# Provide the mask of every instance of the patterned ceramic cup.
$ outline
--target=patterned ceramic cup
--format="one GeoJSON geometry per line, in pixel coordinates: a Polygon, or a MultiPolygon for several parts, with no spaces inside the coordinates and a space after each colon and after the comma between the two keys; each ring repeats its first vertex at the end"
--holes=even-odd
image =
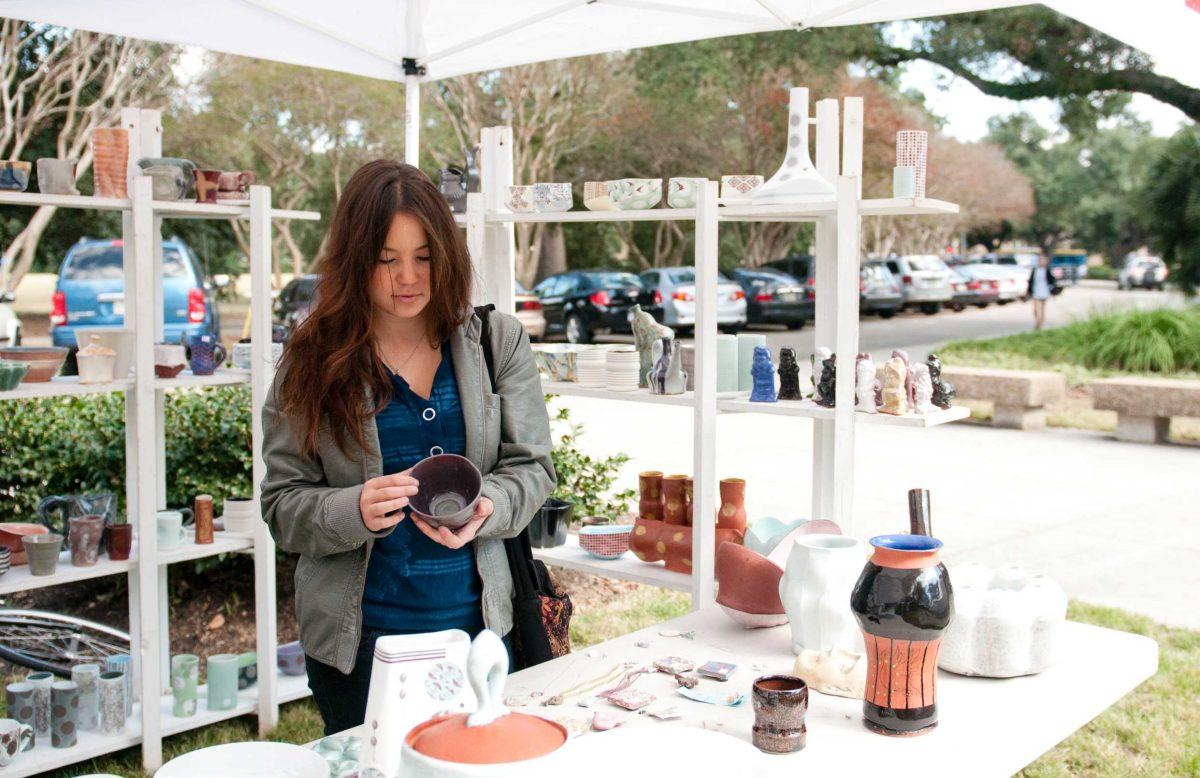
{"type": "Polygon", "coordinates": [[[629,178],[611,182],[615,185],[611,195],[613,201],[620,210],[645,210],[654,208],[662,199],[662,179],[641,179],[629,178]]]}
{"type": "Polygon", "coordinates": [[[6,766],[15,760],[18,754],[33,748],[35,741],[35,736],[31,727],[11,718],[0,719],[0,766],[6,766]]]}
{"type": "Polygon", "coordinates": [[[123,704],[124,715],[127,719],[132,714],[132,705],[135,698],[131,658],[127,653],[108,657],[105,664],[105,671],[122,673],[123,677],[122,681],[124,692],[122,700],[123,704]]]}
{"type": "Polygon", "coordinates": [[[238,680],[238,665],[239,657],[235,654],[216,654],[208,657],[206,666],[207,702],[208,710],[228,710],[234,708],[237,702],[238,680]]]}
{"type": "Polygon", "coordinates": [[[79,690],[77,684],[72,681],[56,681],[52,685],[51,724],[51,743],[53,748],[68,748],[76,745],[79,726],[79,690]]]}
{"type": "Polygon", "coordinates": [[[100,733],[107,735],[119,734],[124,730],[127,716],[125,688],[126,678],[125,673],[118,671],[106,671],[99,676],[100,725],[100,733]]]}
{"type": "Polygon", "coordinates": [[[33,688],[33,702],[34,718],[33,725],[36,735],[40,738],[50,737],[50,721],[51,693],[54,677],[50,672],[37,672],[27,675],[26,680],[33,688]]]}
{"type": "Polygon", "coordinates": [[[611,197],[612,186],[613,182],[607,181],[589,181],[584,184],[583,200],[586,208],[595,211],[613,211],[618,210],[611,197]]]}
{"type": "Polygon", "coordinates": [[[537,183],[532,186],[532,192],[535,209],[538,213],[561,212],[570,210],[573,204],[572,195],[572,185],[568,183],[537,183]]]}
{"type": "Polygon", "coordinates": [[[762,751],[769,753],[789,753],[802,750],[806,743],[806,731],[805,718],[808,706],[808,688],[804,681],[798,677],[781,675],[759,677],[753,684],[752,697],[755,720],[752,732],[753,744],[762,751]]]}
{"type": "Polygon", "coordinates": [[[668,186],[667,202],[669,207],[676,208],[695,208],[700,189],[707,180],[702,178],[670,178],[668,186]]]}
{"type": "Polygon", "coordinates": [[[517,185],[507,187],[505,206],[511,211],[515,213],[530,213],[535,212],[536,208],[534,203],[532,186],[517,185]]]}
{"type": "Polygon", "coordinates": [[[79,729],[87,731],[97,730],[99,723],[99,685],[100,665],[88,663],[73,666],[71,679],[77,685],[79,692],[79,729]]]}
{"type": "Polygon", "coordinates": [[[256,652],[246,652],[239,655],[238,664],[238,689],[244,689],[255,684],[257,680],[257,656],[256,652]]]}
{"type": "Polygon", "coordinates": [[[26,681],[9,683],[6,687],[6,713],[21,723],[35,728],[35,690],[34,685],[26,681]]]}
{"type": "Polygon", "coordinates": [[[760,175],[730,175],[721,177],[721,184],[720,197],[725,198],[744,198],[749,196],[752,192],[763,184],[764,178],[760,175]]]}
{"type": "Polygon", "coordinates": [[[198,701],[199,667],[199,656],[192,654],[181,654],[171,658],[170,665],[170,680],[173,697],[173,715],[177,717],[188,717],[196,714],[198,701]]]}

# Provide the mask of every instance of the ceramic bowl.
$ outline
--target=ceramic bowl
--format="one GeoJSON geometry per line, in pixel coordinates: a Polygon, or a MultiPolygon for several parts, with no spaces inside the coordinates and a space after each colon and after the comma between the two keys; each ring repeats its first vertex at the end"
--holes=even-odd
{"type": "Polygon", "coordinates": [[[534,213],[536,209],[533,197],[533,187],[525,185],[516,185],[507,187],[506,194],[505,205],[511,212],[518,213],[534,213]]]}
{"type": "Polygon", "coordinates": [[[753,192],[763,184],[764,178],[760,175],[728,175],[721,178],[720,198],[725,199],[748,199],[753,192]]]}
{"type": "Polygon", "coordinates": [[[453,454],[438,454],[422,460],[411,470],[411,476],[418,481],[418,493],[411,498],[409,503],[413,513],[433,527],[445,526],[454,530],[467,523],[472,517],[481,494],[482,476],[473,463],[464,457],[453,454]]]}
{"type": "Polygon", "coordinates": [[[612,211],[619,210],[613,201],[611,195],[613,187],[613,182],[607,181],[588,181],[584,185],[583,201],[586,208],[595,211],[612,211]]]}
{"type": "Polygon", "coordinates": [[[636,179],[630,178],[610,182],[614,185],[610,196],[619,210],[645,210],[654,208],[662,200],[662,179],[636,179]]]}
{"type": "Polygon", "coordinates": [[[13,191],[25,191],[28,187],[32,166],[30,162],[14,161],[0,161],[0,190],[13,191]]]}
{"type": "Polygon", "coordinates": [[[700,178],[670,178],[668,185],[667,203],[670,208],[691,208],[695,207],[701,188],[706,183],[706,179],[700,178]]]}
{"type": "Polygon", "coordinates": [[[330,774],[328,763],[321,755],[302,746],[275,742],[245,742],[225,744],[199,749],[170,760],[154,774],[160,778],[196,778],[200,776],[220,776],[224,778],[263,778],[269,776],[283,778],[327,778],[330,774]]]}
{"type": "Polygon", "coordinates": [[[788,618],[779,595],[779,585],[785,570],[757,552],[732,542],[725,542],[718,545],[715,563],[718,591],[717,602],[731,619],[744,628],[772,627],[787,623],[788,618]]]}
{"type": "Polygon", "coordinates": [[[284,675],[299,676],[306,673],[304,652],[298,640],[289,643],[278,645],[277,650],[277,666],[284,675]]]}
{"type": "Polygon", "coordinates": [[[627,525],[592,525],[580,527],[579,536],[579,545],[592,556],[604,560],[612,560],[621,557],[628,551],[630,535],[633,529],[633,524],[627,525]]]}
{"type": "Polygon", "coordinates": [[[116,357],[114,377],[122,379],[128,377],[134,352],[135,332],[129,329],[110,327],[82,327],[75,330],[76,343],[78,348],[82,348],[88,345],[92,334],[98,336],[100,346],[116,351],[116,357]]]}
{"type": "Polygon", "coordinates": [[[532,194],[535,210],[540,213],[563,212],[570,210],[573,204],[572,193],[572,185],[568,183],[537,183],[532,186],[532,194]]]}
{"type": "Polygon", "coordinates": [[[15,389],[27,373],[30,367],[28,363],[0,359],[0,391],[9,391],[15,389]]]}
{"type": "Polygon", "coordinates": [[[26,383],[40,383],[47,382],[57,374],[65,361],[68,354],[68,349],[63,347],[12,346],[0,348],[0,359],[17,361],[26,363],[30,366],[22,381],[26,383]]]}
{"type": "Polygon", "coordinates": [[[577,354],[575,349],[569,344],[540,344],[534,350],[535,362],[540,370],[552,381],[565,382],[576,381],[577,354]]]}

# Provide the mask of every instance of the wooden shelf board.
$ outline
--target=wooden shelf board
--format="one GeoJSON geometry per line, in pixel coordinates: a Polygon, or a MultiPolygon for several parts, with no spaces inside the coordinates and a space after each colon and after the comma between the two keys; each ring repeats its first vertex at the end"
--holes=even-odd
{"type": "MultiPolygon", "coordinates": [[[[779,401],[774,403],[752,402],[748,400],[748,394],[742,393],[739,397],[732,399],[718,399],[718,408],[720,412],[768,414],[832,420],[836,410],[818,405],[810,400],[792,401],[779,401]]],[[[948,409],[926,414],[911,413],[901,416],[878,413],[874,414],[857,412],[853,415],[855,423],[918,427],[929,427],[960,420],[970,415],[969,409],[963,406],[953,406],[948,409]]]]}
{"type": "Polygon", "coordinates": [[[12,390],[0,392],[0,401],[29,398],[97,394],[129,390],[134,384],[133,379],[124,379],[98,384],[81,384],[77,376],[58,376],[48,382],[36,383],[22,383],[12,390]]]}
{"type": "Polygon", "coordinates": [[[553,213],[513,213],[501,211],[486,212],[485,220],[490,223],[564,223],[597,222],[660,221],[694,221],[696,217],[696,209],[655,208],[640,210],[606,211],[575,210],[553,213]]]}

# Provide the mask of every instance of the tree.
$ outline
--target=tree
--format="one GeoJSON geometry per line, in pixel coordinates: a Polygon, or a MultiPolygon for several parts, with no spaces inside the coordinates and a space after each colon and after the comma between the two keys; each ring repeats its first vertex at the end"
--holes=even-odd
{"type": "Polygon", "coordinates": [[[1171,138],[1159,156],[1149,167],[1140,199],[1144,209],[1143,219],[1155,228],[1154,246],[1176,271],[1175,277],[1187,295],[1194,295],[1200,284],[1200,130],[1193,126],[1181,130],[1171,138]]]}

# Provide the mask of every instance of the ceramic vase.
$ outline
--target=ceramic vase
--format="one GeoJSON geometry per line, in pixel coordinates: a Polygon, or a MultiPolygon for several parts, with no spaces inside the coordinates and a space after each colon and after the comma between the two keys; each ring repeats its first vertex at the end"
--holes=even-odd
{"type": "Polygon", "coordinates": [[[738,359],[739,350],[737,336],[729,334],[717,334],[717,389],[718,393],[738,392],[739,384],[738,359]]]}
{"type": "Polygon", "coordinates": [[[683,475],[669,475],[662,478],[663,514],[663,519],[666,524],[670,525],[687,526],[686,513],[686,499],[684,495],[684,485],[687,477],[683,475]]]}
{"type": "Polygon", "coordinates": [[[653,519],[661,521],[664,519],[663,499],[663,473],[659,471],[646,471],[639,474],[639,517],[645,519],[653,519]]]}
{"type": "Polygon", "coordinates": [[[221,171],[217,170],[195,169],[193,173],[195,188],[196,203],[216,204],[218,200],[218,194],[220,187],[220,181],[221,171]]]}
{"type": "Polygon", "coordinates": [[[912,167],[914,171],[913,197],[922,198],[926,197],[926,176],[928,137],[927,131],[921,130],[903,130],[896,133],[896,167],[912,167]]]}
{"type": "Polygon", "coordinates": [[[95,128],[92,135],[94,189],[96,197],[123,198],[128,197],[127,188],[129,141],[128,130],[120,128],[95,128]]]}
{"type": "Polygon", "coordinates": [[[92,731],[97,729],[99,725],[99,682],[100,668],[98,664],[86,663],[72,667],[71,679],[77,686],[79,693],[79,717],[78,721],[79,729],[85,731],[92,731]]]}
{"type": "Polygon", "coordinates": [[[791,623],[793,652],[799,654],[804,650],[825,651],[837,647],[861,651],[861,635],[849,606],[849,598],[863,563],[863,549],[856,539],[841,535],[811,534],[796,537],[788,556],[784,576],[780,583],[779,594],[791,623]]]}
{"type": "Polygon", "coordinates": [[[865,727],[880,734],[901,736],[923,734],[937,725],[936,691],[937,663],[942,634],[953,618],[953,593],[948,572],[939,559],[942,542],[928,536],[884,535],[870,539],[874,551],[853,589],[850,604],[862,630],[867,659],[867,680],[863,706],[865,727]]]}
{"type": "Polygon", "coordinates": [[[34,730],[38,738],[48,738],[50,734],[52,686],[55,680],[53,674],[48,672],[35,672],[26,676],[26,680],[33,688],[34,730]]]}
{"type": "Polygon", "coordinates": [[[30,574],[36,576],[46,576],[53,575],[56,570],[63,539],[62,535],[53,533],[34,535],[25,535],[22,539],[30,574]]]}
{"type": "Polygon", "coordinates": [[[751,370],[752,388],[749,400],[753,402],[777,402],[775,383],[775,371],[772,362],[769,349],[765,346],[755,346],[751,370]]]}
{"type": "Polygon", "coordinates": [[[685,476],[683,480],[683,493],[685,509],[685,524],[688,526],[693,526],[694,520],[694,479],[690,476],[685,476]]]}
{"type": "Polygon", "coordinates": [[[107,554],[110,559],[116,561],[129,559],[132,545],[132,524],[125,523],[112,525],[107,528],[107,554]]]}
{"type": "Polygon", "coordinates": [[[239,655],[238,665],[239,669],[238,678],[238,690],[248,688],[257,683],[257,656],[256,652],[245,652],[239,655]]]}
{"type": "Polygon", "coordinates": [[[198,495],[194,501],[194,540],[196,544],[211,544],[214,540],[214,520],[213,497],[209,495],[198,495]]]}
{"type": "Polygon", "coordinates": [[[661,539],[663,532],[668,528],[662,520],[643,517],[639,517],[636,521],[630,540],[630,549],[639,560],[650,563],[662,561],[666,552],[665,542],[661,539]]]}
{"type": "Polygon", "coordinates": [[[364,725],[365,732],[360,764],[363,769],[374,768],[386,776],[399,775],[405,734],[418,723],[438,713],[473,710],[477,698],[466,678],[466,666],[471,644],[469,634],[460,630],[447,630],[439,632],[411,635],[383,636],[376,641],[364,725]]]}
{"type": "Polygon", "coordinates": [[[754,713],[754,724],[752,730],[752,741],[754,746],[767,753],[780,754],[791,753],[802,750],[806,744],[806,729],[805,720],[808,707],[808,688],[803,680],[794,676],[774,675],[757,678],[752,685],[752,702],[754,713]]]}
{"type": "Polygon", "coordinates": [[[805,87],[794,87],[789,94],[788,134],[785,158],[780,168],[771,178],[753,192],[751,201],[756,205],[832,201],[835,194],[834,186],[819,173],[812,162],[809,151],[809,90],[805,87]]]}
{"type": "Polygon", "coordinates": [[[238,654],[218,654],[207,657],[206,668],[207,703],[208,710],[229,710],[235,707],[237,701],[238,679],[238,654]]]}
{"type": "Polygon", "coordinates": [[[726,542],[719,545],[716,552],[715,573],[718,585],[717,602],[725,613],[736,623],[745,628],[773,627],[786,623],[788,619],[779,595],[779,583],[784,571],[764,556],[742,545],[726,542]]]}
{"type": "Polygon", "coordinates": [[[23,724],[30,726],[31,730],[36,730],[36,690],[34,685],[28,681],[19,681],[7,684],[6,689],[6,712],[8,716],[23,724]]]}
{"type": "Polygon", "coordinates": [[[91,515],[80,517],[69,517],[68,522],[70,527],[68,538],[72,565],[78,567],[86,567],[95,565],[98,559],[101,538],[104,530],[104,517],[96,515],[91,515]]]}
{"type": "Polygon", "coordinates": [[[105,735],[113,735],[123,732],[127,716],[126,712],[125,673],[118,671],[107,671],[100,674],[99,684],[100,732],[105,735]]]}
{"type": "Polygon", "coordinates": [[[72,681],[57,681],[52,684],[51,699],[51,745],[55,748],[70,748],[77,744],[79,725],[79,709],[80,703],[78,686],[72,681]]]}
{"type": "Polygon", "coordinates": [[[177,717],[189,717],[196,714],[198,703],[199,667],[199,656],[192,654],[182,654],[171,657],[170,664],[170,682],[173,699],[172,714],[177,717]]]}
{"type": "Polygon", "coordinates": [[[654,343],[652,351],[652,367],[647,376],[647,381],[652,394],[659,395],[676,395],[685,392],[688,377],[682,371],[682,361],[679,345],[670,337],[663,337],[654,343]]]}
{"type": "Polygon", "coordinates": [[[37,162],[37,174],[39,191],[46,194],[73,195],[81,194],[75,185],[76,179],[76,171],[78,160],[73,158],[64,159],[50,158],[39,158],[37,162]]]}
{"type": "Polygon", "coordinates": [[[738,364],[737,371],[738,380],[737,391],[748,392],[753,388],[753,378],[752,369],[756,347],[766,347],[766,336],[761,334],[747,333],[740,333],[736,335],[738,364]]]}
{"type": "Polygon", "coordinates": [[[35,735],[31,727],[11,718],[2,718],[0,722],[0,767],[6,766],[13,762],[20,754],[33,748],[36,740],[35,735]]]}
{"type": "Polygon", "coordinates": [[[121,654],[108,657],[105,663],[105,672],[121,672],[123,690],[122,701],[125,718],[129,717],[132,713],[132,706],[135,699],[134,688],[134,680],[132,670],[132,662],[129,654],[121,654]]]}
{"type": "Polygon", "coordinates": [[[740,536],[744,537],[747,521],[747,516],[744,503],[746,483],[744,479],[736,478],[727,478],[719,481],[719,491],[721,503],[717,513],[717,528],[733,530],[740,536]]]}
{"type": "Polygon", "coordinates": [[[692,574],[692,533],[691,528],[680,525],[665,524],[659,536],[663,549],[663,556],[665,568],[670,571],[685,574],[692,574]]]}

